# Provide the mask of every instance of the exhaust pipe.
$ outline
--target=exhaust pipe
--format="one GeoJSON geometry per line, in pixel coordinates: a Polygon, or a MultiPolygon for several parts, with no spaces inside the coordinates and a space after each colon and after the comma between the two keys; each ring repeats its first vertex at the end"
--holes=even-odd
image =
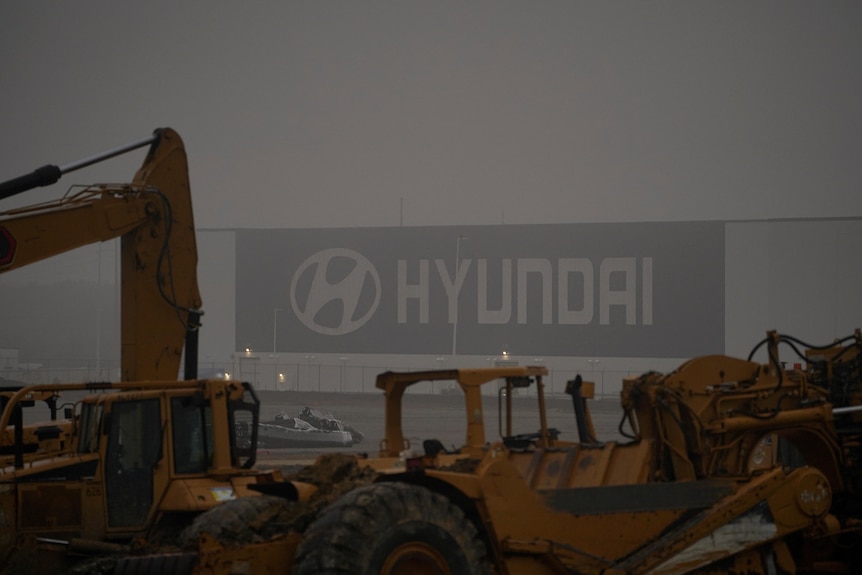
{"type": "Polygon", "coordinates": [[[581,375],[579,373],[574,380],[569,380],[564,391],[572,397],[579,439],[580,443],[597,443],[589,416],[586,407],[586,400],[583,396],[582,390],[583,382],[581,375]]]}

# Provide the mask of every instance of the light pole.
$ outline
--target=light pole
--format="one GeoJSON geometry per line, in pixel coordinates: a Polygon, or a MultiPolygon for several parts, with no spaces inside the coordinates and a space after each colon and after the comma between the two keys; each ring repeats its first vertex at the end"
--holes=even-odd
{"type": "MultiPolygon", "coordinates": [[[[443,356],[439,356],[435,358],[438,366],[438,369],[442,369],[443,364],[447,359],[447,358],[443,356]]],[[[436,393],[435,390],[435,383],[433,380],[431,383],[431,391],[432,395],[436,393]]]]}
{"type": "Polygon", "coordinates": [[[343,393],[344,389],[344,378],[345,362],[346,362],[348,358],[344,356],[338,358],[341,363],[340,391],[339,389],[339,391],[343,393]]]}
{"type": "MultiPolygon", "coordinates": [[[[588,363],[590,363],[591,367],[591,373],[594,380],[595,370],[595,366],[600,363],[600,359],[587,359],[588,363]]],[[[601,390],[600,397],[599,395],[598,399],[602,399],[603,393],[603,376],[600,388],[601,390]]]]}
{"type": "Polygon", "coordinates": [[[273,313],[273,347],[272,349],[273,355],[277,354],[277,313],[283,310],[283,308],[274,308],[273,313]]]}
{"type": "MultiPolygon", "coordinates": [[[[311,366],[311,360],[316,359],[316,355],[308,354],[304,356],[307,361],[307,371],[308,389],[310,392],[312,387],[311,366]]],[[[320,391],[320,382],[318,376],[318,391],[320,391]]]]}
{"type": "MultiPolygon", "coordinates": [[[[453,359],[456,355],[457,347],[457,337],[458,311],[458,299],[456,296],[454,304],[453,326],[452,345],[452,353],[453,359]]],[[[457,280],[460,261],[460,244],[462,239],[469,239],[466,236],[459,234],[456,241],[456,252],[455,265],[453,273],[453,283],[457,284],[457,280]]]]}
{"type": "MultiPolygon", "coordinates": [[[[548,384],[548,390],[549,388],[548,395],[553,397],[555,394],[553,383],[553,374],[549,373],[547,380],[548,384]]],[[[544,358],[538,357],[533,357],[533,365],[540,366],[544,365],[544,358]]]]}

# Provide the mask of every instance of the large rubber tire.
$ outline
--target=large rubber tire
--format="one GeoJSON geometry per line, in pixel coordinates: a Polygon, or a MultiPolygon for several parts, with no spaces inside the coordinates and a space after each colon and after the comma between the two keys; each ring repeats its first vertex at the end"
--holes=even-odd
{"type": "Polygon", "coordinates": [[[189,548],[194,547],[202,534],[206,533],[222,543],[240,545],[263,540],[269,535],[266,531],[273,516],[289,508],[293,504],[280,497],[262,495],[243,497],[222,503],[196,517],[192,523],[181,532],[178,543],[183,547],[189,548]]]}
{"type": "Polygon", "coordinates": [[[308,529],[297,553],[292,575],[489,575],[491,571],[487,560],[485,547],[472,523],[461,510],[444,497],[420,486],[398,483],[378,483],[355,489],[328,507],[308,529]]]}

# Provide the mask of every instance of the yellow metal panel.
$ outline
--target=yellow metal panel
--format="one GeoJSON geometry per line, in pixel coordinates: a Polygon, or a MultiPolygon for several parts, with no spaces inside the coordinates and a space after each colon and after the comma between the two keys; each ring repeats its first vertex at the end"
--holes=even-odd
{"type": "Polygon", "coordinates": [[[554,510],[547,506],[538,493],[530,488],[510,460],[497,460],[481,469],[481,488],[484,506],[497,541],[512,541],[512,552],[517,547],[517,555],[506,558],[506,568],[524,565],[524,553],[539,556],[550,553],[570,570],[585,574],[597,574],[659,534],[684,514],[685,510],[661,510],[645,513],[611,513],[596,515],[581,515],[554,510]]]}
{"type": "Polygon", "coordinates": [[[613,452],[612,461],[605,475],[604,485],[619,485],[643,483],[649,480],[653,442],[646,440],[640,442],[623,445],[617,445],[613,452]]]}
{"type": "Polygon", "coordinates": [[[22,530],[36,529],[69,530],[76,532],[81,529],[82,517],[82,490],[80,485],[63,483],[35,483],[25,484],[18,484],[19,520],[22,530]]]}
{"type": "Polygon", "coordinates": [[[227,546],[221,544],[208,535],[203,535],[199,549],[199,560],[194,573],[217,575],[251,574],[260,575],[281,575],[288,571],[293,562],[296,550],[302,538],[298,533],[289,533],[263,543],[248,543],[241,546],[227,546]]]}
{"type": "Polygon", "coordinates": [[[240,494],[244,496],[248,495],[253,496],[258,494],[249,490],[244,486],[235,487],[231,482],[218,482],[208,478],[197,478],[199,479],[174,480],[170,485],[159,507],[159,511],[163,512],[172,511],[203,511],[225,501],[237,498],[240,494]]]}
{"type": "Polygon", "coordinates": [[[544,452],[535,474],[532,477],[531,484],[534,489],[549,489],[556,488],[564,471],[565,463],[569,452],[544,452]]]}

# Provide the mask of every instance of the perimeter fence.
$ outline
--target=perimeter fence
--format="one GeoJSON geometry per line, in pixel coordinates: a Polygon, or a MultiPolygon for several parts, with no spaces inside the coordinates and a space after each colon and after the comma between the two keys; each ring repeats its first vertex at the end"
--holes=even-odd
{"type": "MultiPolygon", "coordinates": [[[[377,375],[386,371],[419,371],[447,367],[440,364],[431,365],[397,366],[361,364],[344,361],[336,363],[289,361],[253,362],[233,361],[203,363],[199,365],[199,378],[221,378],[248,381],[261,391],[291,391],[333,393],[365,393],[376,392],[375,383],[377,375]]],[[[37,384],[67,382],[95,382],[118,381],[120,377],[119,361],[90,362],[68,367],[63,360],[49,360],[2,367],[0,377],[7,384],[37,384]]],[[[623,370],[592,370],[558,369],[548,366],[549,376],[544,379],[546,396],[564,396],[566,383],[580,374],[585,380],[595,382],[595,399],[618,398],[623,378],[640,373],[623,370]]],[[[444,381],[419,383],[411,389],[413,393],[444,394],[454,391],[452,383],[444,381]]],[[[535,388],[530,388],[524,393],[535,394],[535,388]]],[[[491,362],[487,366],[499,365],[504,362],[491,362]]],[[[507,365],[517,365],[516,361],[508,361],[507,365]]]]}

